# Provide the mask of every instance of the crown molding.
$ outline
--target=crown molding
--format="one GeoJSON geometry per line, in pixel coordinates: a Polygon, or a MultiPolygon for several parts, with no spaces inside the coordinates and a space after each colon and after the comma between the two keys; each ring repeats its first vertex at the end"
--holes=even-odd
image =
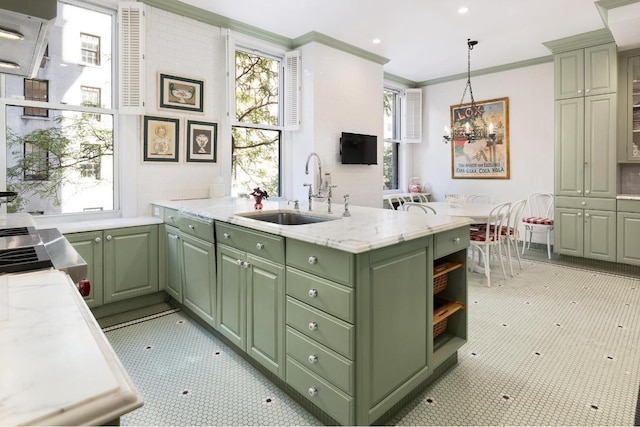
{"type": "Polygon", "coordinates": [[[406,86],[410,88],[416,88],[418,87],[418,83],[400,76],[395,75],[387,72],[384,72],[384,80],[393,82],[401,84],[406,86]]]}
{"type": "Polygon", "coordinates": [[[609,43],[614,43],[615,41],[613,36],[608,28],[601,29],[564,38],[542,43],[554,54],[556,54],[578,49],[609,43]]]}
{"type": "Polygon", "coordinates": [[[297,48],[312,42],[316,42],[342,51],[371,61],[383,65],[390,61],[389,59],[365,50],[341,41],[318,32],[312,31],[296,38],[292,42],[292,48],[297,48]]]}

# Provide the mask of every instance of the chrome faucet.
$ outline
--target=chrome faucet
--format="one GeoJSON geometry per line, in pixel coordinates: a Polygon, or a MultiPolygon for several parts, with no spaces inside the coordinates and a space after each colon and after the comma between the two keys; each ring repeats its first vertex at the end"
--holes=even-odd
{"type": "Polygon", "coordinates": [[[309,176],[309,164],[312,157],[315,157],[317,161],[317,176],[315,180],[316,182],[316,189],[317,193],[314,193],[312,184],[302,184],[309,187],[308,194],[308,210],[311,211],[312,209],[312,198],[323,198],[326,196],[322,192],[322,184],[323,186],[322,173],[321,160],[317,153],[311,152],[306,160],[305,167],[305,174],[309,176]]]}

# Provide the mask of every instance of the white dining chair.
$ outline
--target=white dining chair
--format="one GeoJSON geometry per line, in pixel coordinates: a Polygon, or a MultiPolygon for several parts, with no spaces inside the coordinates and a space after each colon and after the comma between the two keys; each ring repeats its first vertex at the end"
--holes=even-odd
{"type": "Polygon", "coordinates": [[[407,202],[402,205],[401,209],[405,211],[421,211],[425,213],[426,214],[436,214],[436,211],[431,207],[420,203],[414,202],[407,202]]]}
{"type": "Polygon", "coordinates": [[[402,210],[402,205],[408,201],[404,197],[397,195],[392,195],[388,196],[387,201],[391,209],[396,210],[402,210]]]}
{"type": "Polygon", "coordinates": [[[515,254],[517,257],[520,269],[522,271],[522,267],[518,243],[520,239],[519,228],[524,210],[527,203],[527,199],[522,199],[512,203],[510,208],[506,227],[502,231],[501,236],[502,236],[506,247],[511,276],[514,276],[512,265],[511,251],[511,247],[514,247],[515,254]]]}
{"type": "Polygon", "coordinates": [[[554,201],[552,193],[532,193],[528,199],[529,215],[522,218],[525,228],[525,232],[524,236],[522,254],[524,254],[525,248],[530,248],[532,238],[534,233],[541,233],[546,234],[547,249],[548,257],[551,260],[551,253],[550,236],[554,227],[553,210],[554,201]]]}
{"type": "Polygon", "coordinates": [[[492,251],[497,247],[498,253],[503,275],[506,281],[506,275],[502,253],[502,246],[503,242],[502,235],[502,231],[507,225],[511,203],[507,202],[497,205],[492,209],[485,224],[478,229],[470,231],[470,243],[472,249],[478,251],[478,263],[482,260],[488,287],[490,287],[490,262],[492,251]]]}
{"type": "Polygon", "coordinates": [[[412,200],[415,201],[417,200],[420,203],[427,203],[429,202],[428,195],[423,193],[411,193],[412,200]]]}
{"type": "Polygon", "coordinates": [[[484,193],[472,193],[474,194],[470,194],[465,197],[465,202],[468,203],[480,203],[491,204],[491,206],[494,202],[493,198],[491,195],[484,193]]]}

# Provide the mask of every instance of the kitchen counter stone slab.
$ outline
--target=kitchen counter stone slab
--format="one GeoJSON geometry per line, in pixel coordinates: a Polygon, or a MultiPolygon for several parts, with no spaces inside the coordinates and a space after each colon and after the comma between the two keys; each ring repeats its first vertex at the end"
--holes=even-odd
{"type": "MultiPolygon", "coordinates": [[[[175,209],[184,214],[207,220],[218,220],[294,239],[341,250],[352,253],[361,253],[453,229],[473,223],[470,219],[438,215],[426,215],[422,213],[398,211],[349,205],[350,217],[342,217],[343,205],[334,203],[332,208],[335,213],[328,215],[326,203],[314,202],[314,210],[310,213],[303,205],[299,212],[335,218],[335,220],[301,225],[282,225],[236,216],[241,213],[255,212],[253,200],[225,197],[227,198],[165,201],[154,201],[154,205],[175,209]]],[[[272,211],[293,212],[292,205],[279,201],[263,201],[263,211],[272,211]]]]}

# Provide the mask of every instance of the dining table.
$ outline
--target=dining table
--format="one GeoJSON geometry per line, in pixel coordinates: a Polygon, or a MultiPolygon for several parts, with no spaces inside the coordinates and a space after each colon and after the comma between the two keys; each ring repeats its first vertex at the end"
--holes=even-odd
{"type": "Polygon", "coordinates": [[[479,223],[483,222],[487,222],[491,212],[495,206],[494,204],[476,203],[461,203],[454,207],[450,206],[448,202],[428,202],[426,203],[420,203],[434,209],[437,214],[459,217],[467,217],[479,223]]]}

